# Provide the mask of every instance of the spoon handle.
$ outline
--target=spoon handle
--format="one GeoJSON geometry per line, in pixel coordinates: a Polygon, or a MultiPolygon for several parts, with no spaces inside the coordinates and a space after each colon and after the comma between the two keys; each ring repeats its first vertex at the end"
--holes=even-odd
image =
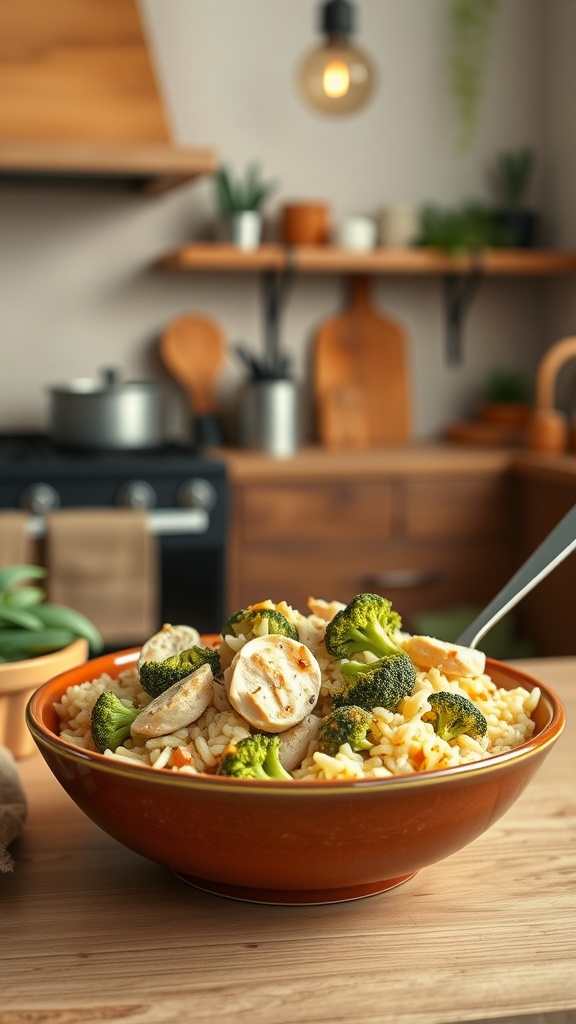
{"type": "Polygon", "coordinates": [[[474,648],[491,627],[497,622],[562,561],[567,557],[576,546],[576,504],[564,517],[485,608],[462,633],[456,642],[461,645],[474,648]]]}

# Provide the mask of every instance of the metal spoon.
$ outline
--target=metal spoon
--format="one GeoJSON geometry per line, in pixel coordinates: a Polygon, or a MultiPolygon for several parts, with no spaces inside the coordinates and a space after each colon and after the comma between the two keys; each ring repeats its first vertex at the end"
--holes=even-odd
{"type": "Polygon", "coordinates": [[[512,608],[562,561],[567,557],[576,546],[576,504],[564,517],[485,608],[460,635],[457,641],[459,645],[475,648],[483,636],[512,608]]]}

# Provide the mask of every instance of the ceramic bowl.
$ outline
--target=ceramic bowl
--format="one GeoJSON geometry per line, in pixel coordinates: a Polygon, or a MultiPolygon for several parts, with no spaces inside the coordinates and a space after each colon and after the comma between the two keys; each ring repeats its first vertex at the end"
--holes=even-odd
{"type": "Polygon", "coordinates": [[[25,715],[27,703],[34,692],[41,684],[68,669],[85,663],[88,656],[89,648],[86,640],[79,638],[66,647],[48,654],[16,662],[8,662],[0,664],[0,745],[6,746],[17,759],[31,754],[37,749],[26,725],[25,715]]]}
{"type": "Polygon", "coordinates": [[[499,687],[541,687],[541,698],[534,714],[536,726],[533,738],[514,750],[473,764],[381,780],[265,782],[201,775],[197,777],[125,763],[79,749],[59,738],[57,717],[52,705],[68,686],[92,679],[104,672],[114,676],[137,662],[137,650],[102,656],[64,673],[39,688],[27,707],[27,724],[44,759],[60,784],[90,819],[121,844],[169,868],[187,882],[214,893],[252,901],[289,904],[322,903],[357,898],[390,889],[427,866],[442,860],[475,840],[509,809],[530,781],[562,731],[565,711],[557,696],[543,684],[508,665],[488,660],[487,669],[499,687]]]}

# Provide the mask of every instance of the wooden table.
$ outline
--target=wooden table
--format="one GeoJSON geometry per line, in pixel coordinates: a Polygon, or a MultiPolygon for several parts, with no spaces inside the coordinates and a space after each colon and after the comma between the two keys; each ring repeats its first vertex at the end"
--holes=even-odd
{"type": "Polygon", "coordinates": [[[470,846],[391,892],[355,902],[313,907],[272,907],[229,901],[187,887],[166,870],[126,850],[88,821],[53,780],[38,754],[18,763],[31,806],[25,832],[11,848],[16,861],[14,874],[0,877],[0,1024],[101,1021],[133,1024],[203,1022],[207,1024],[380,1024],[386,1022],[433,1024],[509,1016],[536,1024],[576,1022],[576,972],[576,659],[548,659],[521,663],[526,670],[550,683],[564,700],[569,718],[566,730],[530,786],[506,816],[470,846]]]}

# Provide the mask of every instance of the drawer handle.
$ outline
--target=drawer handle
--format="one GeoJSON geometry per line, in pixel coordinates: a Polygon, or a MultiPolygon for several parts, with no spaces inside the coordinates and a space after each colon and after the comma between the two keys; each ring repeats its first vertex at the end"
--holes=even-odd
{"type": "Polygon", "coordinates": [[[364,591],[373,591],[391,589],[413,589],[437,584],[442,578],[442,573],[436,569],[399,569],[370,574],[362,578],[361,583],[364,591]]]}

